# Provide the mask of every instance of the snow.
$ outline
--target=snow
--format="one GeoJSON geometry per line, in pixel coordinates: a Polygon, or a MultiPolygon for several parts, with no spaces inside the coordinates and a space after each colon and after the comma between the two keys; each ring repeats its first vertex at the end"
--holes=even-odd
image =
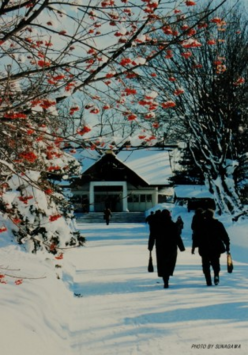
{"type": "Polygon", "coordinates": [[[148,148],[150,149],[130,150],[125,150],[121,151],[117,154],[117,158],[121,161],[127,166],[135,172],[151,185],[166,185],[170,183],[169,179],[171,178],[172,174],[170,163],[169,152],[168,150],[159,150],[155,148],[148,148]]]}
{"type": "Polygon", "coordinates": [[[174,186],[175,195],[179,198],[213,198],[213,195],[209,192],[208,188],[204,185],[180,185],[178,186],[174,186]]]}
{"type": "Polygon", "coordinates": [[[52,254],[32,254],[25,252],[25,245],[17,245],[7,232],[0,233],[0,274],[10,275],[5,277],[7,284],[0,284],[1,344],[1,354],[6,355],[44,355],[101,355],[161,355],[165,353],[195,355],[203,354],[208,347],[212,347],[208,354],[215,355],[246,355],[248,348],[248,334],[247,279],[248,263],[247,258],[248,244],[247,233],[248,221],[242,220],[234,224],[228,216],[220,217],[228,231],[231,241],[231,250],[234,263],[234,270],[232,274],[227,274],[225,254],[221,258],[220,285],[206,288],[198,253],[191,255],[191,236],[190,225],[193,215],[182,206],[166,205],[171,210],[174,221],[180,214],[184,221],[183,238],[187,251],[178,254],[178,260],[174,276],[171,280],[169,289],[163,289],[161,279],[157,278],[156,267],[154,273],[147,273],[148,256],[147,243],[149,233],[147,224],[82,224],[77,225],[87,239],[86,247],[66,250],[63,260],[56,260],[52,254]],[[15,280],[23,278],[23,284],[16,285],[15,280]],[[235,344],[238,348],[232,349],[235,344]]]}
{"type": "MultiPolygon", "coordinates": [[[[170,151],[156,148],[148,148],[146,149],[135,149],[121,150],[116,156],[117,159],[128,167],[144,180],[150,185],[162,185],[162,186],[170,184],[169,180],[172,176],[172,172],[170,162],[170,156],[169,158],[170,151]]],[[[83,173],[85,172],[97,162],[102,157],[95,151],[81,150],[75,156],[82,164],[83,169],[83,173]]]]}

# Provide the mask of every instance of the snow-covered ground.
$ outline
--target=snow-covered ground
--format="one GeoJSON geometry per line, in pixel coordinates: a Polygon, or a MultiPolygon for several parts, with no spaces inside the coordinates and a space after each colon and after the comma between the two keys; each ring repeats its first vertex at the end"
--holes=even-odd
{"type": "Polygon", "coordinates": [[[248,353],[248,303],[247,299],[248,281],[248,235],[247,230],[248,222],[241,221],[234,224],[227,218],[222,219],[231,239],[231,250],[234,261],[234,271],[229,275],[226,270],[226,256],[222,255],[221,262],[220,286],[206,287],[198,254],[191,255],[191,236],[190,225],[193,213],[189,213],[182,207],[178,207],[173,210],[173,219],[180,214],[185,223],[182,236],[187,250],[179,254],[175,274],[171,280],[169,289],[163,289],[163,285],[156,273],[147,273],[148,254],[147,245],[149,227],[145,224],[90,224],[78,225],[87,239],[86,247],[66,251],[63,260],[57,260],[51,255],[33,255],[25,252],[2,233],[0,233],[0,274],[6,275],[0,279],[8,284],[0,284],[0,340],[1,355],[136,355],[193,354],[244,355],[248,353]],[[16,285],[15,280],[23,279],[22,284],[16,285]]]}

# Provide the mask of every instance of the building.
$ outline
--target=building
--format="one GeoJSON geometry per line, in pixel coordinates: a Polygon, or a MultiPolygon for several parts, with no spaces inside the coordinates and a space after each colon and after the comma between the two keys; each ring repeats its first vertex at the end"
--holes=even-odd
{"type": "Polygon", "coordinates": [[[175,185],[174,188],[175,199],[177,203],[183,205],[187,205],[188,211],[194,210],[198,208],[202,208],[204,209],[208,208],[215,209],[215,203],[213,197],[213,196],[205,185],[175,185]]]}
{"type": "Polygon", "coordinates": [[[172,201],[174,193],[170,180],[172,175],[171,162],[171,153],[174,147],[162,148],[154,148],[132,149],[127,149],[121,151],[115,155],[111,150],[102,155],[95,151],[84,150],[78,158],[82,164],[83,169],[81,178],[75,178],[71,186],[71,190],[73,194],[74,205],[76,211],[91,212],[102,212],[106,206],[110,207],[112,211],[119,212],[142,212],[154,206],[159,203],[172,201]]]}

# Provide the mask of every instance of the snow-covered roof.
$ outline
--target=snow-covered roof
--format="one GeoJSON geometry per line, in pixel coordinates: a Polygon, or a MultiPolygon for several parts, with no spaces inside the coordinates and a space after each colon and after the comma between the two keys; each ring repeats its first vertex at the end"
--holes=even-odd
{"type": "MultiPolygon", "coordinates": [[[[172,172],[170,164],[169,153],[169,149],[149,148],[144,149],[135,149],[123,150],[116,154],[116,158],[130,169],[133,171],[150,185],[166,185],[170,183],[169,179],[172,175],[172,172]]],[[[84,173],[98,161],[103,157],[97,151],[86,149],[79,151],[74,155],[76,159],[81,162],[82,166],[82,172],[84,173]]]]}
{"type": "MultiPolygon", "coordinates": [[[[153,148],[148,148],[144,149],[135,149],[123,150],[119,152],[116,156],[117,160],[118,160],[133,171],[145,181],[150,185],[166,185],[170,183],[169,179],[172,175],[169,156],[169,150],[165,149],[153,148]]],[[[85,150],[85,149],[78,152],[75,156],[82,165],[82,172],[84,173],[98,161],[103,157],[97,151],[85,150]]]]}
{"type": "Polygon", "coordinates": [[[178,185],[180,186],[175,186],[174,189],[176,197],[181,198],[213,198],[213,195],[209,192],[208,188],[204,185],[178,185]]]}
{"type": "Polygon", "coordinates": [[[127,166],[151,185],[166,185],[170,183],[169,179],[172,175],[169,157],[169,151],[164,149],[152,148],[146,148],[148,149],[132,150],[125,150],[121,151],[117,154],[117,158],[127,166]]]}

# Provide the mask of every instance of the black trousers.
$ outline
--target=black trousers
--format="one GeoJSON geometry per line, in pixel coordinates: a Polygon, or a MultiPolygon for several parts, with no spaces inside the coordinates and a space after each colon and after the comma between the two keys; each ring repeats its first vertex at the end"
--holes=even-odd
{"type": "Polygon", "coordinates": [[[209,275],[211,271],[211,266],[212,266],[214,273],[214,275],[218,275],[220,271],[220,255],[216,254],[218,255],[204,256],[202,256],[202,266],[203,272],[205,275],[209,275]]]}

